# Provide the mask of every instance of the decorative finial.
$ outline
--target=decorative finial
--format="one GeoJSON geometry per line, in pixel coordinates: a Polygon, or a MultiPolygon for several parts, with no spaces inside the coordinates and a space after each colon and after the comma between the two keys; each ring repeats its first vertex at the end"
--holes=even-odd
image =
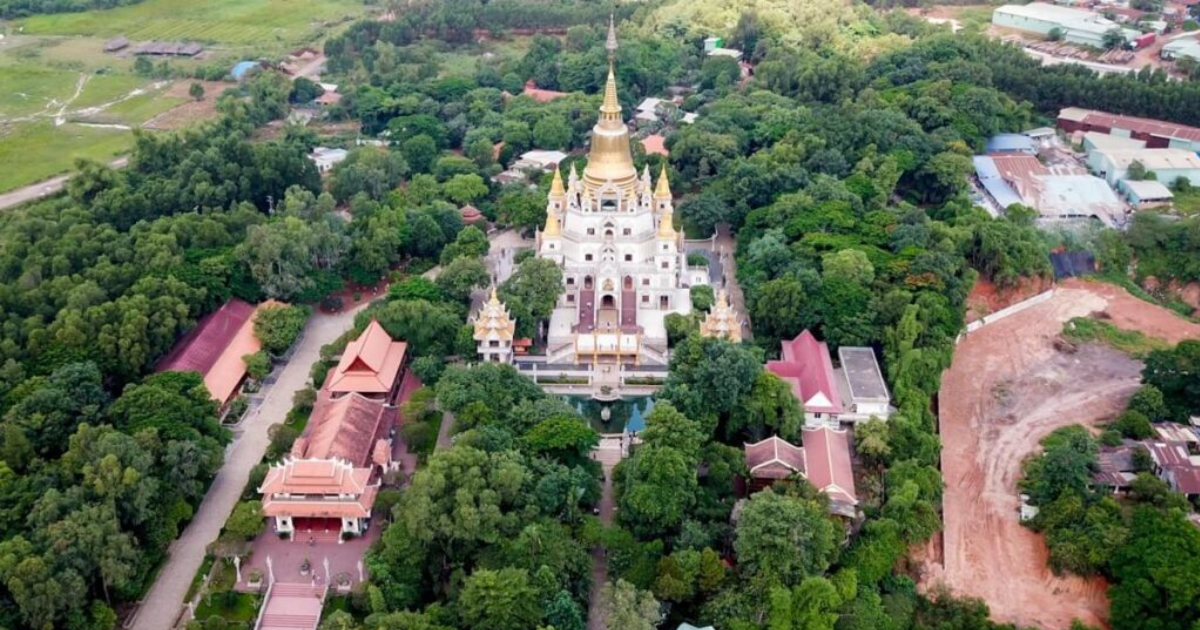
{"type": "Polygon", "coordinates": [[[565,197],[565,193],[560,168],[556,165],[553,178],[549,196],[553,199],[560,199],[565,197]]]}
{"type": "Polygon", "coordinates": [[[661,171],[655,193],[655,199],[662,200],[668,200],[672,199],[672,194],[670,190],[667,169],[664,161],[661,171]]]}
{"type": "Polygon", "coordinates": [[[618,45],[615,28],[615,20],[614,15],[610,12],[610,22],[608,30],[607,38],[605,47],[609,54],[610,60],[612,59],[618,49],[618,45]]]}

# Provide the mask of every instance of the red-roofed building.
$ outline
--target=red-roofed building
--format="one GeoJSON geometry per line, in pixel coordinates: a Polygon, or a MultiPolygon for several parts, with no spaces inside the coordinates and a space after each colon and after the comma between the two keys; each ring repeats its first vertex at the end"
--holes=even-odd
{"type": "Polygon", "coordinates": [[[334,398],[324,388],[319,394],[303,433],[293,444],[291,455],[298,459],[343,460],[359,468],[370,468],[376,464],[386,471],[392,468],[390,434],[398,415],[397,408],[380,400],[353,393],[334,398]],[[383,452],[382,459],[376,456],[383,452]]]}
{"type": "Polygon", "coordinates": [[[1146,142],[1146,148],[1177,148],[1200,153],[1200,128],[1151,119],[1128,116],[1078,108],[1066,108],[1061,110],[1057,120],[1058,127],[1069,134],[1078,131],[1086,132],[1091,131],[1123,137],[1129,137],[1146,142]]]}
{"type": "Polygon", "coordinates": [[[279,306],[279,302],[267,301],[256,307],[240,300],[235,299],[201,319],[197,326],[186,334],[156,366],[156,371],[197,372],[202,376],[206,387],[214,399],[223,406],[236,396],[246,378],[246,367],[243,357],[261,351],[261,342],[254,336],[253,321],[255,313],[260,309],[279,306]]]}
{"type": "Polygon", "coordinates": [[[823,426],[803,428],[804,447],[798,447],[776,436],[744,446],[745,460],[750,473],[750,491],[754,492],[797,474],[805,478],[817,489],[830,497],[830,512],[853,519],[857,512],[857,499],[847,430],[823,426]]]}
{"type": "Polygon", "coordinates": [[[459,212],[464,225],[471,225],[485,221],[484,215],[475,207],[470,205],[466,205],[460,208],[459,212]]]}
{"type": "Polygon", "coordinates": [[[796,446],[777,436],[773,436],[758,442],[744,446],[746,464],[752,480],[751,487],[752,491],[771,485],[774,481],[787,478],[794,474],[804,474],[806,467],[804,448],[796,446]]]}
{"type": "Polygon", "coordinates": [[[806,477],[811,484],[830,497],[832,511],[839,514],[853,516],[857,503],[857,499],[849,443],[849,431],[825,426],[823,427],[807,427],[802,430],[806,464],[806,477]]]}
{"type": "Polygon", "coordinates": [[[526,82],[524,89],[523,94],[532,98],[539,103],[545,103],[568,95],[567,93],[558,91],[542,89],[538,88],[535,82],[531,79],[526,82]]]}
{"type": "Polygon", "coordinates": [[[1200,496],[1200,456],[1191,454],[1188,442],[1145,441],[1143,444],[1152,457],[1154,473],[1174,490],[1190,497],[1200,496]]]}
{"type": "Polygon", "coordinates": [[[816,424],[836,422],[838,415],[843,412],[843,404],[835,379],[831,356],[827,344],[816,339],[809,331],[805,330],[793,340],[782,342],[782,355],[780,360],[767,362],[766,368],[791,385],[792,391],[804,408],[807,422],[816,424]]]}
{"type": "Polygon", "coordinates": [[[264,516],[273,519],[276,533],[292,535],[296,533],[338,531],[344,534],[358,535],[365,531],[380,484],[369,468],[357,468],[347,461],[320,459],[294,459],[290,457],[270,468],[258,491],[263,495],[262,506],[264,516]]]}
{"type": "Polygon", "coordinates": [[[665,138],[659,134],[654,134],[640,140],[647,155],[654,155],[669,156],[669,152],[665,146],[665,138]]]}
{"type": "Polygon", "coordinates": [[[381,398],[390,403],[394,401],[400,373],[406,357],[407,343],[400,341],[394,341],[376,320],[372,320],[363,333],[346,347],[337,366],[328,378],[325,387],[334,397],[352,393],[381,398]]]}

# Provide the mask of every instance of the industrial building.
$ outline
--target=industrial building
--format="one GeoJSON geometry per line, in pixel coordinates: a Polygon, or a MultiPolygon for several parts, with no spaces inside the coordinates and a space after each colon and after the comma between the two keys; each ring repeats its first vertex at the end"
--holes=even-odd
{"type": "Polygon", "coordinates": [[[1127,214],[1127,207],[1105,181],[1076,168],[1046,167],[1036,157],[1015,154],[1010,155],[978,156],[974,158],[977,179],[991,201],[1002,210],[1017,202],[1034,209],[1045,219],[1095,218],[1110,226],[1123,225],[1127,214]]]}
{"type": "Polygon", "coordinates": [[[1068,134],[1092,131],[1114,136],[1142,140],[1147,148],[1175,148],[1200,153],[1200,128],[1156,120],[1115,114],[1078,108],[1065,108],[1059,112],[1057,120],[1058,127],[1068,134]]]}
{"type": "Polygon", "coordinates": [[[1186,37],[1174,40],[1164,45],[1160,52],[1160,57],[1164,59],[1175,60],[1186,58],[1200,62],[1200,37],[1186,37]]]}
{"type": "Polygon", "coordinates": [[[1136,162],[1141,164],[1148,173],[1153,173],[1158,181],[1169,185],[1181,178],[1188,180],[1193,186],[1200,186],[1200,155],[1181,149],[1126,149],[1122,150],[1099,150],[1091,152],[1088,157],[1088,166],[1093,172],[1107,180],[1110,185],[1116,186],[1118,181],[1126,179],[1129,168],[1136,162]]]}
{"type": "Polygon", "coordinates": [[[1115,28],[1121,30],[1127,43],[1134,43],[1142,34],[1138,31],[1125,28],[1099,14],[1088,11],[1038,2],[1034,2],[1027,5],[1004,5],[993,11],[992,22],[996,26],[1029,32],[1048,37],[1056,30],[1061,33],[1063,41],[1100,49],[1105,49],[1104,40],[1105,34],[1115,28]]]}

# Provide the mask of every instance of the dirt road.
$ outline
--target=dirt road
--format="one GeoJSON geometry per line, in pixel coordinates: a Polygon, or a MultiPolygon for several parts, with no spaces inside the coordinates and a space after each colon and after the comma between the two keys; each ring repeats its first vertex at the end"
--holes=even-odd
{"type": "Polygon", "coordinates": [[[957,348],[952,367],[945,373],[940,394],[945,526],[942,550],[932,550],[922,568],[922,586],[927,588],[943,583],[958,595],[980,597],[989,604],[994,620],[1057,630],[1067,628],[1074,617],[1095,625],[1107,619],[1107,585],[1101,580],[1054,576],[1046,566],[1047,552],[1042,537],[1019,525],[1019,500],[1016,487],[1023,458],[1038,449],[1038,442],[1057,427],[1078,423],[1093,425],[1116,414],[1139,385],[1141,364],[1104,346],[1085,346],[1074,354],[1059,353],[1052,344],[1067,319],[1105,310],[1115,325],[1173,341],[1200,336],[1200,326],[1184,321],[1171,312],[1139,300],[1110,285],[1068,281],[1048,301],[971,333],[957,348]]]}
{"type": "MultiPolygon", "coordinates": [[[[63,175],[8,192],[0,194],[0,211],[54,194],[62,190],[72,175],[63,175]]],[[[108,164],[113,168],[123,168],[128,162],[128,158],[120,158],[108,164]]]]}

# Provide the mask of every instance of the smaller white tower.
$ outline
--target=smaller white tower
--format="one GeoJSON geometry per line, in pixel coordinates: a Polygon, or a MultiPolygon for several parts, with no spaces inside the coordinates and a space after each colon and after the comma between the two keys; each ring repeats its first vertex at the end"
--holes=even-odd
{"type": "Polygon", "coordinates": [[[515,321],[497,295],[495,287],[493,287],[490,298],[482,307],[474,320],[474,338],[477,342],[477,350],[481,361],[511,364],[513,359],[513,344],[515,333],[515,321]]]}

